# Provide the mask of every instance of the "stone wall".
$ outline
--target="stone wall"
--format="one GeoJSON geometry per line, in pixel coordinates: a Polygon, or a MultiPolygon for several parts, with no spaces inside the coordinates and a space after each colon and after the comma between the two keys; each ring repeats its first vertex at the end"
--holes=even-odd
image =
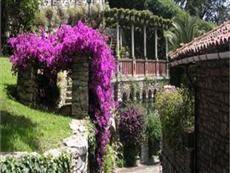
{"type": "Polygon", "coordinates": [[[161,158],[162,163],[163,173],[193,173],[194,171],[194,139],[193,133],[185,133],[183,139],[183,143],[184,145],[179,149],[175,149],[171,146],[167,145],[167,142],[166,144],[163,137],[162,148],[161,158]]]}
{"type": "MultiPolygon", "coordinates": [[[[190,77],[195,93],[195,131],[194,162],[194,166],[190,167],[189,160],[193,154],[189,151],[175,152],[170,148],[163,145],[163,153],[162,157],[163,161],[163,173],[188,173],[192,171],[196,173],[227,173],[230,171],[229,166],[229,99],[229,59],[220,59],[213,56],[213,60],[200,61],[188,66],[188,74],[190,77]],[[191,167],[191,170],[187,169],[191,167]]],[[[214,55],[218,57],[218,54],[214,55]]]]}
{"type": "Polygon", "coordinates": [[[229,60],[214,60],[212,61],[199,63],[190,71],[196,78],[197,91],[196,96],[197,108],[197,143],[198,141],[197,161],[198,173],[227,173],[230,171],[229,168],[229,60]]]}
{"type": "Polygon", "coordinates": [[[163,81],[159,80],[153,80],[155,79],[148,80],[144,79],[136,80],[134,80],[138,78],[133,77],[135,78],[134,79],[122,80],[117,80],[113,82],[114,86],[114,96],[115,100],[121,101],[120,102],[129,100],[138,101],[144,101],[153,100],[155,94],[159,89],[161,85],[160,83],[163,81]]]}
{"type": "Polygon", "coordinates": [[[17,96],[20,102],[21,102],[24,104],[29,105],[31,106],[35,104],[36,100],[37,89],[36,84],[36,71],[31,67],[27,67],[27,68],[18,72],[17,81],[17,96]]]}
{"type": "Polygon", "coordinates": [[[163,173],[192,173],[193,171],[193,150],[188,148],[185,148],[179,151],[175,151],[171,149],[169,148],[171,147],[165,147],[162,154],[162,163],[163,173]]]}
{"type": "Polygon", "coordinates": [[[88,116],[88,111],[89,101],[88,92],[89,72],[89,59],[90,58],[82,56],[84,57],[77,57],[73,58],[72,71],[72,115],[77,118],[82,118],[86,117],[87,114],[88,116]]]}

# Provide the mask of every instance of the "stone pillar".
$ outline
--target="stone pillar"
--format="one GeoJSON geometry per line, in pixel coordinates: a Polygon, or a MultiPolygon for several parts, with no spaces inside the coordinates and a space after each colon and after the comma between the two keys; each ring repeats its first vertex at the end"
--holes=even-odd
{"type": "Polygon", "coordinates": [[[17,96],[20,102],[21,102],[26,105],[31,106],[35,105],[36,101],[37,92],[36,77],[36,70],[34,70],[34,68],[30,66],[27,67],[27,68],[18,72],[17,83],[17,96]]]}
{"type": "Polygon", "coordinates": [[[147,44],[146,31],[146,25],[144,25],[144,30],[143,28],[144,32],[144,57],[146,61],[147,58],[147,44]]]}
{"type": "Polygon", "coordinates": [[[158,60],[159,60],[158,55],[158,36],[157,29],[154,30],[155,36],[155,52],[156,66],[156,75],[159,76],[159,65],[160,67],[158,60]]]}
{"type": "Polygon", "coordinates": [[[131,53],[133,59],[135,59],[135,40],[133,39],[135,39],[134,35],[135,27],[134,29],[134,24],[132,24],[131,27],[131,48],[132,52],[131,50],[132,55],[131,53]]]}
{"type": "Polygon", "coordinates": [[[158,60],[158,38],[157,29],[154,30],[155,40],[155,59],[158,60]]]}
{"type": "Polygon", "coordinates": [[[168,39],[165,35],[166,49],[166,62],[167,60],[166,67],[166,77],[169,77],[169,65],[168,52],[168,48],[169,50],[168,45],[168,39]]]}
{"type": "Polygon", "coordinates": [[[89,58],[85,56],[80,55],[73,58],[72,73],[72,115],[76,118],[84,118],[87,114],[88,116],[88,105],[89,107],[88,91],[89,71],[89,58]]]}
{"type": "Polygon", "coordinates": [[[117,45],[116,46],[117,52],[116,52],[118,60],[120,57],[120,26],[118,22],[117,23],[116,29],[116,33],[117,45]]]}

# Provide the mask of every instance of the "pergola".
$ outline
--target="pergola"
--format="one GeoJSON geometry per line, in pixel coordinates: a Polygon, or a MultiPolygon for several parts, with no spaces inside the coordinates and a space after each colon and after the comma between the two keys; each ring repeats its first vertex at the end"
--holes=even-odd
{"type": "Polygon", "coordinates": [[[159,37],[159,33],[163,31],[168,29],[172,24],[171,20],[164,19],[160,17],[154,15],[150,12],[145,10],[146,11],[141,11],[125,9],[118,9],[114,8],[105,12],[106,22],[107,26],[111,27],[116,28],[116,55],[118,59],[119,63],[119,69],[118,69],[121,74],[132,75],[142,75],[147,76],[145,75],[167,76],[168,74],[166,66],[168,59],[168,42],[166,37],[164,38],[165,42],[164,45],[159,45],[158,41],[159,37]],[[124,45],[124,30],[129,30],[131,39],[131,48],[130,55],[122,58],[121,55],[121,51],[124,45]],[[154,36],[154,40],[152,44],[154,48],[153,47],[154,52],[150,55],[155,58],[150,60],[149,53],[147,47],[147,33],[147,29],[152,31],[151,32],[154,36]],[[136,57],[135,50],[137,49],[136,44],[143,44],[143,57],[136,57]],[[135,42],[135,30],[141,31],[143,40],[139,43],[135,42]],[[164,51],[165,60],[164,57],[160,57],[158,47],[161,46],[165,46],[165,53],[164,51]]]}

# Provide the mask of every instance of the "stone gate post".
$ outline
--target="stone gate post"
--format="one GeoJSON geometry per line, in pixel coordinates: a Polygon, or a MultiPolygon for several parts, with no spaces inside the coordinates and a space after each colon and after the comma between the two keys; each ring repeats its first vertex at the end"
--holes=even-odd
{"type": "Polygon", "coordinates": [[[76,118],[84,118],[88,113],[89,99],[88,92],[89,72],[89,59],[87,56],[83,56],[82,55],[74,57],[73,61],[72,70],[72,115],[76,118]]]}
{"type": "Polygon", "coordinates": [[[36,86],[36,71],[33,67],[29,66],[27,68],[18,72],[17,81],[17,96],[20,102],[24,103],[23,104],[31,106],[35,104],[36,102],[37,87],[36,86]]]}

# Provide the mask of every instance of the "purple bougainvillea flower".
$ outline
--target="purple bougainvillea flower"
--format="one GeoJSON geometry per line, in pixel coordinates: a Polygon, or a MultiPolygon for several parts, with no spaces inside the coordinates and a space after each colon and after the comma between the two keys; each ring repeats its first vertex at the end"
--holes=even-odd
{"type": "Polygon", "coordinates": [[[95,96],[94,104],[90,104],[90,116],[93,120],[97,129],[96,137],[97,141],[97,150],[96,152],[98,168],[102,167],[103,160],[103,156],[106,146],[109,142],[110,134],[108,126],[110,125],[111,109],[114,105],[112,97],[112,92],[111,81],[113,73],[116,68],[116,66],[112,51],[108,45],[106,37],[101,34],[97,31],[87,26],[80,21],[76,26],[72,27],[68,25],[63,25],[53,34],[42,31],[40,35],[38,35],[31,33],[25,33],[9,39],[8,42],[14,50],[14,53],[11,57],[11,61],[13,65],[13,69],[16,71],[23,69],[29,64],[34,63],[38,64],[43,68],[52,73],[56,73],[61,70],[67,70],[71,67],[72,59],[79,54],[86,54],[87,56],[91,56],[90,68],[91,80],[89,86],[90,90],[95,96]]]}

